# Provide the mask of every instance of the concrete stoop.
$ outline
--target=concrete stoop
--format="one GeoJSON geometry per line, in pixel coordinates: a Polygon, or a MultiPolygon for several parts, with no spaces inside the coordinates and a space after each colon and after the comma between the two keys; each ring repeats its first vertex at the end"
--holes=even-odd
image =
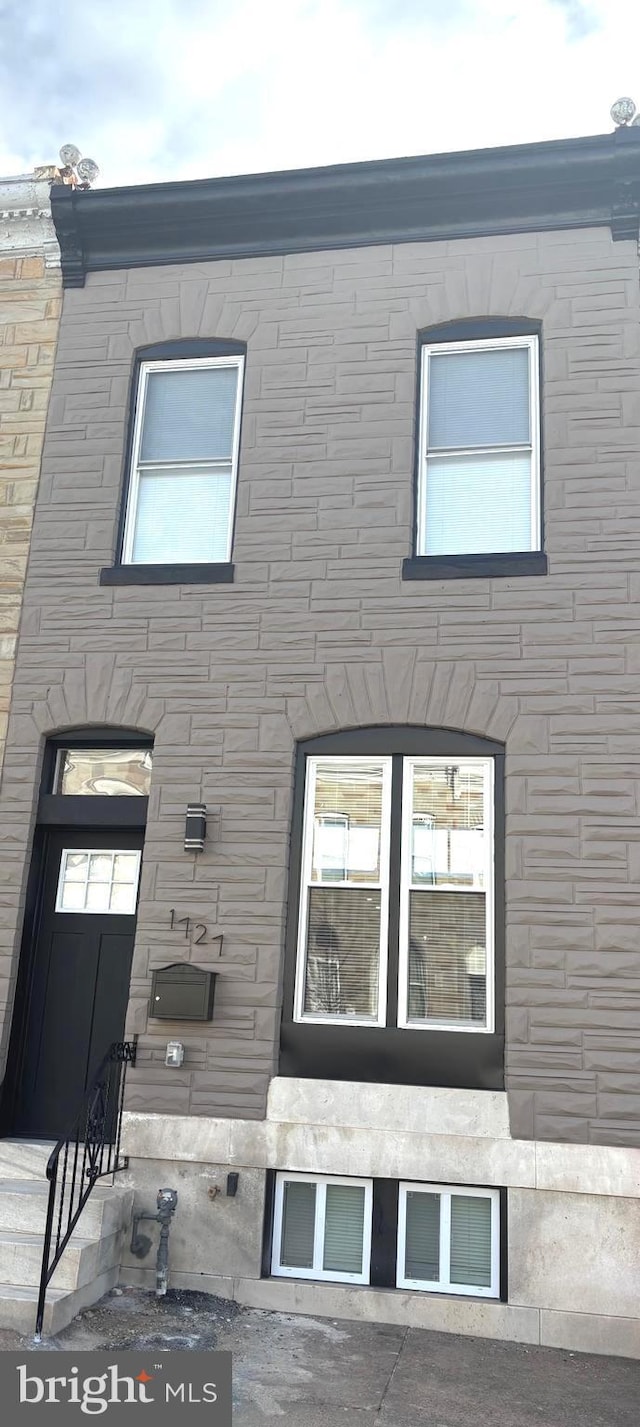
{"type": "MultiPolygon", "coordinates": [[[[44,1173],[51,1145],[1,1141],[0,1146],[0,1326],[28,1335],[34,1332],[49,1188],[44,1173]]],[[[48,1289],[43,1330],[47,1336],[59,1332],[81,1311],[98,1300],[118,1282],[123,1237],[130,1223],[134,1192],[105,1181],[95,1187],[60,1261],[48,1289]]]]}

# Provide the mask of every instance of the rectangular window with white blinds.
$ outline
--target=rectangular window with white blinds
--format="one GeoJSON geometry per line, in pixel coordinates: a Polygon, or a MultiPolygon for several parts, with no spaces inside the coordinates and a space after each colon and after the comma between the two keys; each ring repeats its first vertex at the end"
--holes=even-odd
{"type": "Polygon", "coordinates": [[[348,1020],[353,1024],[385,1024],[385,1003],[388,891],[391,759],[320,758],[309,760],[307,771],[302,884],[299,924],[299,958],[297,984],[297,1017],[311,1020],[348,1020]]]}
{"type": "Polygon", "coordinates": [[[424,345],[422,351],[417,554],[428,556],[466,555],[533,551],[541,548],[538,338],[533,335],[424,345]]]}
{"type": "Polygon", "coordinates": [[[311,757],[307,759],[294,1016],[296,1021],[489,1033],[495,1028],[494,763],[490,757],[311,757]]]}
{"type": "Polygon", "coordinates": [[[491,760],[431,758],[406,758],[404,764],[398,1023],[403,1026],[427,1026],[484,1032],[493,1028],[493,765],[491,760]]]}
{"type": "Polygon", "coordinates": [[[372,1181],[353,1179],[280,1173],[276,1176],[272,1269],[273,1275],[368,1284],[370,1271],[372,1207],[372,1181]]]}
{"type": "Polygon", "coordinates": [[[499,1230],[500,1190],[429,1184],[401,1183],[399,1187],[398,1220],[397,1287],[437,1292],[497,1298],[500,1294],[500,1234],[499,1230]]]}
{"type": "Polygon", "coordinates": [[[225,563],[230,560],[237,471],[243,367],[243,357],[231,356],[142,363],[139,375],[133,441],[133,452],[126,512],[122,559],[124,564],[179,564],[225,563]]]}

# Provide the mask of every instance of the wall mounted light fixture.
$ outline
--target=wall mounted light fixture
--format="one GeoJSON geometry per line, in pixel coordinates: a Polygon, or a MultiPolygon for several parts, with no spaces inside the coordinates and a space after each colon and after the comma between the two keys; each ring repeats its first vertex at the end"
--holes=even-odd
{"type": "Polygon", "coordinates": [[[203,851],[206,833],[206,820],[207,808],[204,803],[187,804],[185,827],[184,849],[188,851],[203,851]]]}

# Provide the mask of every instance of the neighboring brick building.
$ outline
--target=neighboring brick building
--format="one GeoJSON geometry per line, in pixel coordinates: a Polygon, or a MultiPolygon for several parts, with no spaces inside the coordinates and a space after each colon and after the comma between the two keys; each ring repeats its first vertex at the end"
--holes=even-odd
{"type": "Polygon", "coordinates": [[[0,179],[0,769],[2,764],[25,573],[60,313],[62,290],[59,250],[51,215],[49,182],[28,175],[0,179]]]}
{"type": "MultiPolygon", "coordinates": [[[[409,1323],[583,1349],[640,1355],[640,1297],[637,1278],[640,1111],[639,801],[640,453],[639,130],[597,138],[312,171],[53,196],[66,289],[33,536],[0,807],[11,879],[1,924],[6,1016],[5,1132],[55,1137],[103,1038],[140,1035],[124,1121],[130,1180],[145,1208],[161,1183],[180,1191],[171,1247],[173,1281],[264,1306],[409,1323]],[[153,972],[175,963],[217,974],[211,1021],[204,987],[181,984],[175,1020],[154,1015],[176,988],[152,983],[153,972]],[[186,805],[208,806],[204,851],[184,851],[186,805]],[[164,1064],[167,1041],[183,1043],[184,1063],[164,1064]]],[[[153,1270],[125,1254],[124,1279],[151,1283],[153,1270]]]]}

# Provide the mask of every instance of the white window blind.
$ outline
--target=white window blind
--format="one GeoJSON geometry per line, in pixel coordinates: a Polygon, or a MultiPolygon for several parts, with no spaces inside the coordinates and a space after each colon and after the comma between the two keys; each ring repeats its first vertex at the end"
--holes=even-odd
{"type": "Polygon", "coordinates": [[[135,425],[133,460],[126,517],[123,556],[124,563],[219,563],[230,559],[238,447],[242,358],[209,359],[147,364],[141,369],[135,425]]]}
{"type": "Polygon", "coordinates": [[[495,1190],[401,1183],[399,1189],[397,1286],[408,1288],[424,1288],[432,1291],[491,1297],[499,1297],[499,1191],[495,1190]]]}
{"type": "Polygon", "coordinates": [[[421,463],[419,505],[419,553],[430,555],[490,553],[530,550],[539,547],[539,424],[536,337],[425,347],[423,354],[423,407],[421,425],[421,463]]]}
{"type": "Polygon", "coordinates": [[[404,767],[400,940],[399,1024],[486,1031],[493,1026],[493,953],[494,949],[493,892],[492,764],[490,760],[408,758],[404,767]]]}
{"type": "Polygon", "coordinates": [[[371,1243],[372,1181],[282,1173],[276,1177],[272,1271],[275,1275],[368,1283],[371,1243]]]}
{"type": "Polygon", "coordinates": [[[385,1016],[381,990],[385,969],[387,927],[390,760],[342,759],[311,759],[308,763],[298,958],[297,999],[298,1017],[375,1023],[385,1016]]]}

